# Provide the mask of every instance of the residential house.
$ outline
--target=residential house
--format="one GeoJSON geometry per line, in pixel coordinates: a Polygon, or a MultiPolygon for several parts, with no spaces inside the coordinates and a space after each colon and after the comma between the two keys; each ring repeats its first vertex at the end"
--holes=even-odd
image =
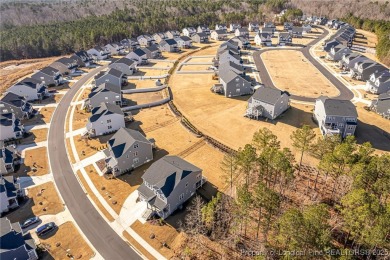
{"type": "Polygon", "coordinates": [[[150,45],[155,44],[155,41],[151,35],[145,34],[146,35],[141,35],[137,37],[137,40],[140,46],[152,46],[150,45]]]}
{"type": "Polygon", "coordinates": [[[200,43],[208,43],[209,39],[208,40],[208,35],[205,33],[196,33],[192,34],[191,38],[193,42],[200,43]]]}
{"type": "Polygon", "coordinates": [[[216,24],[215,29],[216,31],[221,30],[227,31],[227,27],[226,24],[216,24]]]}
{"type": "Polygon", "coordinates": [[[367,80],[365,88],[366,91],[376,94],[381,94],[390,91],[390,74],[389,70],[384,70],[384,71],[371,74],[370,78],[367,80]]]}
{"type": "Polygon", "coordinates": [[[276,119],[280,115],[284,112],[290,107],[289,96],[290,96],[288,92],[279,90],[279,89],[262,86],[256,90],[256,91],[248,101],[248,107],[246,112],[246,116],[253,118],[265,117],[272,120],[276,119]]]}
{"type": "Polygon", "coordinates": [[[177,156],[164,156],[164,157],[153,163],[142,176],[143,182],[138,189],[139,200],[147,202],[147,215],[150,216],[155,214],[164,219],[171,215],[174,211],[182,206],[182,204],[195,195],[197,189],[203,185],[204,181],[202,177],[202,170],[194,165],[177,156]]]}
{"type": "Polygon", "coordinates": [[[111,56],[118,55],[124,55],[125,53],[125,47],[120,43],[110,43],[106,45],[105,44],[105,48],[109,51],[111,56]]]}
{"type": "Polygon", "coordinates": [[[23,138],[25,132],[24,127],[20,120],[16,118],[14,113],[7,113],[5,114],[1,114],[0,117],[0,142],[1,142],[23,138]]]}
{"type": "Polygon", "coordinates": [[[292,30],[292,27],[295,25],[291,22],[284,22],[284,31],[287,31],[288,32],[292,30]]]}
{"type": "Polygon", "coordinates": [[[59,70],[56,69],[50,66],[46,67],[44,67],[44,68],[38,71],[31,76],[31,78],[35,79],[43,83],[47,86],[57,86],[61,84],[62,84],[63,80],[62,75],[59,70]]]}
{"type": "Polygon", "coordinates": [[[77,61],[73,59],[69,58],[63,57],[50,64],[50,67],[52,67],[58,70],[60,74],[64,75],[68,75],[73,74],[75,73],[78,67],[77,61]]]}
{"type": "Polygon", "coordinates": [[[78,66],[79,67],[88,67],[92,65],[94,59],[93,58],[90,54],[83,50],[76,52],[69,58],[74,60],[78,66]]]}
{"type": "Polygon", "coordinates": [[[29,232],[23,233],[21,228],[19,222],[11,223],[9,219],[5,217],[0,218],[0,259],[26,260],[38,260],[38,255],[36,251],[36,246],[33,238],[29,232]]]}
{"type": "Polygon", "coordinates": [[[127,81],[126,78],[125,74],[123,72],[113,68],[110,68],[106,71],[102,71],[97,74],[94,78],[95,82],[95,86],[99,86],[103,84],[104,83],[109,83],[117,86],[121,86],[127,81]]]}
{"type": "Polygon", "coordinates": [[[226,31],[227,30],[213,30],[210,37],[211,39],[220,41],[225,40],[227,39],[228,35],[226,31]]]}
{"type": "Polygon", "coordinates": [[[193,27],[187,27],[183,29],[182,32],[184,36],[190,37],[198,31],[193,27]]]}
{"type": "Polygon", "coordinates": [[[154,39],[156,43],[160,43],[161,41],[167,39],[167,36],[163,33],[159,32],[161,33],[157,33],[153,34],[153,39],[154,39]]]}
{"type": "Polygon", "coordinates": [[[252,32],[258,32],[259,30],[259,23],[255,22],[250,22],[248,28],[249,31],[252,32]]]}
{"type": "Polygon", "coordinates": [[[229,42],[233,41],[238,43],[238,45],[240,48],[241,49],[250,49],[251,47],[250,40],[249,42],[248,38],[240,36],[237,36],[233,38],[228,41],[229,42]]]}
{"type": "Polygon", "coordinates": [[[245,27],[240,27],[242,28],[237,28],[235,31],[235,36],[239,37],[238,36],[244,37],[249,39],[249,32],[247,28],[245,27]]]}
{"type": "Polygon", "coordinates": [[[242,65],[235,63],[231,61],[224,61],[220,63],[219,62],[218,68],[221,70],[229,69],[236,73],[237,74],[243,76],[245,76],[245,69],[242,65]]]}
{"type": "Polygon", "coordinates": [[[128,39],[123,39],[121,42],[121,44],[126,48],[124,49],[129,51],[127,52],[130,52],[138,48],[140,48],[140,46],[137,40],[138,39],[132,38],[128,39]]]}
{"type": "Polygon", "coordinates": [[[173,39],[177,42],[179,48],[191,48],[192,46],[192,39],[190,37],[186,36],[179,36],[181,37],[177,37],[173,39]]]}
{"type": "Polygon", "coordinates": [[[291,30],[290,32],[289,30],[289,32],[293,38],[302,38],[303,34],[303,28],[301,27],[293,26],[291,30]]]}
{"type": "Polygon", "coordinates": [[[332,47],[330,51],[327,55],[326,58],[329,60],[337,62],[341,60],[344,54],[351,53],[352,51],[347,47],[341,44],[339,44],[337,45],[332,47]]]}
{"type": "Polygon", "coordinates": [[[333,26],[336,21],[335,19],[331,19],[333,20],[328,20],[326,25],[327,25],[328,28],[333,28],[333,26]]]}
{"type": "Polygon", "coordinates": [[[334,39],[326,42],[325,43],[323,46],[323,49],[324,51],[329,53],[333,47],[337,46],[341,44],[340,42],[334,39]]]}
{"type": "Polygon", "coordinates": [[[31,78],[27,77],[7,89],[7,92],[10,92],[20,96],[24,97],[26,101],[42,100],[44,97],[48,95],[48,91],[46,85],[42,82],[36,79],[31,78]]]}
{"type": "MultiPolygon", "coordinates": [[[[18,198],[22,197],[23,195],[23,191],[20,186],[20,184],[16,182],[16,180],[14,176],[1,176],[0,174],[0,203],[1,201],[0,208],[0,215],[12,209],[19,207],[18,198]]],[[[2,160],[0,158],[0,164],[2,164],[2,160]]],[[[0,170],[3,171],[3,169],[0,170]]],[[[2,226],[1,229],[3,228],[2,226]]],[[[0,253],[1,255],[1,250],[0,253]]]]}
{"type": "Polygon", "coordinates": [[[16,149],[16,146],[12,145],[8,146],[2,146],[0,149],[0,175],[4,175],[6,174],[15,172],[15,166],[19,164],[20,164],[20,155],[16,149]]]}
{"type": "Polygon", "coordinates": [[[311,33],[312,28],[310,24],[304,24],[302,25],[303,33],[311,33]]]}
{"type": "Polygon", "coordinates": [[[109,58],[110,58],[110,51],[108,49],[100,47],[101,46],[95,46],[95,47],[88,50],[87,53],[92,56],[95,61],[105,60],[109,58]]]}
{"type": "Polygon", "coordinates": [[[231,61],[237,64],[242,64],[243,62],[243,61],[240,56],[232,52],[231,50],[227,49],[226,50],[220,53],[219,54],[219,58],[218,56],[219,63],[225,62],[227,61],[231,61]]]}
{"type": "Polygon", "coordinates": [[[261,46],[272,46],[272,35],[269,33],[257,33],[254,39],[256,45],[261,46]]]}
{"type": "Polygon", "coordinates": [[[98,136],[104,135],[110,133],[115,132],[121,128],[121,127],[125,127],[125,114],[118,105],[110,103],[106,103],[102,102],[98,107],[94,107],[91,111],[92,115],[89,117],[88,122],[86,126],[89,136],[93,137],[98,136]]]}
{"type": "Polygon", "coordinates": [[[162,58],[162,55],[160,49],[157,47],[160,45],[156,44],[152,44],[152,45],[142,48],[142,51],[147,54],[146,55],[147,59],[157,59],[162,58]]]}
{"type": "Polygon", "coordinates": [[[378,113],[378,114],[387,119],[390,119],[390,90],[389,92],[383,93],[379,95],[377,99],[372,102],[372,109],[378,113]]]}
{"type": "Polygon", "coordinates": [[[292,43],[292,37],[290,33],[282,32],[280,34],[279,32],[278,39],[278,43],[280,46],[291,45],[292,43]]]}
{"type": "Polygon", "coordinates": [[[267,33],[272,35],[273,37],[274,33],[274,29],[273,28],[263,27],[264,28],[260,28],[260,33],[267,33]]]}
{"type": "Polygon", "coordinates": [[[115,69],[121,72],[125,76],[129,76],[136,72],[136,62],[129,58],[125,57],[123,57],[111,63],[108,67],[111,68],[115,69]]]}
{"type": "Polygon", "coordinates": [[[223,94],[227,97],[233,97],[238,96],[247,95],[252,93],[252,89],[251,82],[247,81],[244,77],[238,74],[229,68],[226,68],[222,67],[220,68],[219,69],[219,81],[223,90],[223,94]]]}
{"type": "MultiPolygon", "coordinates": [[[[360,80],[365,81],[369,80],[371,75],[374,73],[379,73],[388,70],[385,66],[376,62],[370,62],[366,61],[368,62],[363,62],[360,64],[358,66],[356,74],[356,79],[360,80]]],[[[356,63],[355,66],[357,65],[356,63]]]]}
{"type": "Polygon", "coordinates": [[[134,50],[125,56],[128,58],[134,60],[137,64],[138,65],[143,65],[148,64],[148,60],[147,55],[142,49],[139,48],[134,50]]]}
{"type": "Polygon", "coordinates": [[[88,98],[85,103],[85,105],[88,110],[92,110],[93,108],[98,107],[100,106],[102,102],[116,105],[121,106],[123,105],[121,87],[120,85],[115,85],[106,82],[93,88],[88,96],[88,98]]]}
{"type": "Polygon", "coordinates": [[[210,34],[210,30],[208,26],[204,25],[199,25],[197,28],[197,32],[200,33],[204,33],[209,36],[210,34]]]}
{"type": "Polygon", "coordinates": [[[118,176],[126,172],[134,169],[152,160],[153,160],[153,152],[154,142],[153,140],[149,140],[139,132],[131,129],[124,128],[120,128],[112,137],[107,144],[107,149],[104,151],[106,155],[106,172],[111,172],[114,176],[118,176]]]}
{"type": "Polygon", "coordinates": [[[33,106],[22,97],[13,93],[9,92],[7,92],[1,97],[0,102],[0,115],[2,115],[10,113],[14,113],[16,118],[21,120],[22,119],[27,119],[31,118],[37,114],[37,110],[33,109],[33,106]]]}
{"type": "Polygon", "coordinates": [[[171,39],[173,39],[180,36],[180,32],[176,30],[172,30],[165,32],[165,34],[166,38],[171,39]]]}
{"type": "Polygon", "coordinates": [[[241,25],[237,23],[231,23],[229,27],[230,31],[230,32],[234,32],[237,30],[235,29],[241,28],[241,25]]]}
{"type": "Polygon", "coordinates": [[[263,27],[264,28],[268,28],[272,29],[272,33],[274,33],[276,31],[276,27],[275,27],[274,23],[270,22],[264,22],[263,27]]]}
{"type": "Polygon", "coordinates": [[[349,135],[353,135],[356,129],[357,123],[357,111],[355,105],[349,100],[342,100],[329,98],[325,96],[321,96],[316,100],[313,117],[318,124],[321,132],[323,136],[330,135],[339,135],[343,138],[349,135]]]}
{"type": "Polygon", "coordinates": [[[341,60],[339,62],[339,67],[342,69],[349,70],[349,65],[351,62],[351,68],[353,68],[354,64],[354,60],[358,61],[361,60],[366,59],[366,57],[358,53],[354,52],[351,53],[343,54],[343,56],[341,60]]]}
{"type": "Polygon", "coordinates": [[[159,48],[161,51],[170,52],[179,52],[180,50],[177,43],[174,39],[168,39],[161,41],[159,44],[159,48]]]}

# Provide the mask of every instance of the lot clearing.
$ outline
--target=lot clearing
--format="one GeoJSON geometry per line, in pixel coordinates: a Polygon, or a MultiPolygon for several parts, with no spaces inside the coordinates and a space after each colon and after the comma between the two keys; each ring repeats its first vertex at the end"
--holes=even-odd
{"type": "Polygon", "coordinates": [[[49,235],[46,237],[40,239],[40,243],[47,249],[47,253],[54,259],[70,259],[67,255],[67,249],[73,258],[71,259],[91,259],[95,254],[82,237],[79,233],[77,229],[72,222],[65,222],[64,224],[60,225],[56,231],[54,231],[53,235],[49,235]]]}
{"type": "Polygon", "coordinates": [[[107,141],[111,138],[113,134],[109,134],[111,135],[105,135],[98,138],[89,138],[85,137],[81,138],[81,135],[74,136],[74,141],[77,152],[80,159],[81,160],[82,160],[91,156],[95,154],[99,151],[105,149],[107,146],[107,141]]]}
{"type": "Polygon", "coordinates": [[[279,50],[275,51],[269,51],[261,54],[261,57],[276,87],[282,90],[285,90],[292,94],[300,96],[311,97],[315,98],[321,95],[326,95],[331,97],[339,95],[339,91],[308,61],[306,59],[301,52],[290,50],[279,50]]]}
{"type": "MultiPolygon", "coordinates": [[[[73,124],[73,131],[82,128],[86,127],[87,122],[90,115],[90,113],[87,113],[83,108],[82,110],[82,105],[77,105],[74,112],[72,124],[73,124]]],[[[69,110],[68,112],[70,116],[71,111],[69,110]]],[[[67,120],[68,122],[68,119],[67,120]]],[[[67,130],[68,132],[68,129],[67,130]]]]}
{"type": "Polygon", "coordinates": [[[184,64],[180,67],[180,70],[178,71],[207,71],[210,66],[213,66],[211,65],[196,65],[188,64],[190,65],[184,64]]]}
{"type": "Polygon", "coordinates": [[[145,104],[161,100],[162,98],[162,91],[159,91],[155,92],[139,93],[127,94],[123,94],[123,98],[128,100],[128,106],[137,105],[145,104]]]}
{"type": "MultiPolygon", "coordinates": [[[[128,80],[128,84],[126,86],[122,87],[122,90],[130,89],[134,89],[151,88],[155,88],[156,86],[156,80],[158,79],[145,79],[143,80],[128,80]]],[[[161,79],[161,82],[163,82],[163,79],[161,79]]]]}
{"type": "Polygon", "coordinates": [[[21,144],[40,143],[38,142],[46,141],[47,139],[48,128],[42,128],[40,129],[33,129],[29,131],[29,135],[30,134],[27,138],[22,139],[21,144]]]}
{"type": "Polygon", "coordinates": [[[41,147],[33,149],[32,149],[25,151],[24,162],[20,165],[20,169],[15,173],[15,176],[41,176],[49,173],[49,168],[47,154],[47,148],[45,147],[41,147]]]}

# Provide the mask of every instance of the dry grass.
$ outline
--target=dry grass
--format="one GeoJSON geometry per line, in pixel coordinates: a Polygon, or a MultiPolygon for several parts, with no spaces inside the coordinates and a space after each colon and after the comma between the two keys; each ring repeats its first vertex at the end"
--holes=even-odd
{"type": "Polygon", "coordinates": [[[95,154],[99,151],[102,150],[107,147],[107,142],[113,134],[109,135],[106,135],[99,138],[90,138],[92,139],[86,138],[81,138],[80,134],[74,137],[73,136],[74,140],[76,149],[80,160],[82,160],[91,156],[95,154]]]}
{"type": "Polygon", "coordinates": [[[73,259],[91,259],[95,254],[80,234],[77,229],[72,222],[66,222],[59,226],[54,235],[50,236],[47,238],[40,238],[40,242],[49,248],[48,252],[52,258],[57,259],[70,259],[67,255],[67,250],[69,249],[73,259]]]}
{"type": "Polygon", "coordinates": [[[211,66],[213,65],[185,65],[181,66],[181,67],[179,71],[205,71],[211,66]]]}
{"type": "Polygon", "coordinates": [[[146,258],[147,259],[152,260],[157,259],[152,255],[143,247],[126,231],[125,231],[122,233],[126,240],[134,247],[143,254],[146,258]]]}
{"type": "Polygon", "coordinates": [[[161,245],[165,242],[169,246],[173,244],[180,233],[173,227],[167,224],[160,226],[151,224],[147,222],[143,224],[137,220],[130,227],[139,235],[149,244],[158,251],[164,256],[168,259],[172,258],[174,255],[174,251],[171,249],[161,245]],[[152,234],[156,235],[154,239],[151,239],[150,236],[152,234]]]}
{"type": "MultiPolygon", "coordinates": [[[[146,77],[151,76],[160,76],[168,74],[168,70],[170,69],[159,70],[155,69],[142,69],[139,71],[141,71],[141,75],[146,77]]],[[[137,75],[135,76],[140,75],[140,72],[139,72],[134,75],[137,75]]]]}
{"type": "Polygon", "coordinates": [[[78,178],[81,182],[89,196],[98,208],[108,220],[108,221],[112,222],[115,220],[112,216],[105,208],[93,192],[85,180],[83,176],[80,171],[77,171],[77,174],[78,178]]]}
{"type": "Polygon", "coordinates": [[[76,163],[75,157],[74,157],[71,146],[70,142],[70,138],[66,138],[66,145],[67,153],[69,156],[70,160],[72,164],[76,163]]]}
{"type": "Polygon", "coordinates": [[[74,112],[72,124],[73,130],[77,130],[81,128],[86,127],[87,122],[90,115],[90,114],[81,108],[81,105],[77,105],[74,112]]]}
{"type": "Polygon", "coordinates": [[[138,105],[145,104],[158,101],[162,99],[162,91],[157,91],[159,92],[140,93],[128,94],[123,94],[123,98],[129,100],[129,105],[138,105]]]}
{"type": "Polygon", "coordinates": [[[359,29],[357,29],[356,32],[356,36],[354,42],[354,44],[360,45],[372,48],[375,48],[378,42],[377,37],[375,33],[366,31],[359,29]]]}
{"type": "Polygon", "coordinates": [[[28,196],[33,202],[31,210],[35,216],[48,215],[54,215],[59,213],[64,210],[64,206],[56,190],[53,182],[48,182],[28,189],[28,196]]]}
{"type": "Polygon", "coordinates": [[[152,88],[156,87],[156,80],[154,79],[147,79],[143,80],[128,80],[128,85],[121,88],[124,90],[127,89],[133,89],[138,88],[136,89],[145,88],[152,88]]]}
{"type": "MultiPolygon", "coordinates": [[[[191,57],[187,62],[198,62],[196,63],[205,62],[209,62],[211,63],[213,59],[213,57],[199,57],[197,56],[201,56],[196,54],[192,56],[191,57]]],[[[212,55],[211,53],[210,55],[212,55]]]]}
{"type": "Polygon", "coordinates": [[[310,97],[317,97],[321,95],[336,96],[340,93],[310,62],[308,62],[301,52],[289,50],[279,50],[277,51],[264,52],[261,56],[274,83],[277,87],[296,95],[310,97]]]}
{"type": "Polygon", "coordinates": [[[46,123],[50,123],[52,115],[54,112],[55,108],[53,107],[48,107],[46,108],[47,107],[43,108],[39,111],[39,113],[41,116],[42,120],[46,123]]]}
{"type": "Polygon", "coordinates": [[[30,135],[26,138],[22,139],[22,144],[38,143],[39,142],[46,141],[47,139],[48,129],[46,128],[42,128],[40,129],[33,129],[29,131],[30,135]]]}
{"type": "Polygon", "coordinates": [[[16,172],[16,176],[41,176],[49,173],[49,168],[47,154],[47,148],[45,147],[41,147],[37,148],[28,150],[25,152],[24,163],[20,165],[20,169],[16,172]]]}

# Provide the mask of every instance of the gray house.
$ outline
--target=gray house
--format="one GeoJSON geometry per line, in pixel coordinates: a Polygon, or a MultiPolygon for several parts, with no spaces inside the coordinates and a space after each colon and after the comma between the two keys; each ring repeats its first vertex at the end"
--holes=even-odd
{"type": "Polygon", "coordinates": [[[197,28],[197,32],[200,33],[204,33],[208,35],[210,35],[210,30],[208,26],[204,25],[199,25],[197,28]]]}
{"type": "Polygon", "coordinates": [[[109,70],[98,73],[94,78],[95,82],[95,86],[99,86],[105,83],[109,83],[117,86],[121,86],[126,82],[126,78],[124,73],[118,70],[113,68],[109,68],[109,70]]]}
{"type": "MultiPolygon", "coordinates": [[[[356,74],[356,79],[360,80],[365,81],[369,80],[371,75],[374,73],[379,73],[387,70],[387,68],[381,64],[378,63],[373,61],[374,62],[364,62],[358,65],[357,71],[356,74]]],[[[356,63],[355,66],[357,65],[356,63]]]]}
{"type": "Polygon", "coordinates": [[[365,90],[372,93],[377,94],[381,94],[390,91],[390,74],[389,70],[385,70],[381,72],[373,73],[367,81],[366,83],[365,90]]]}
{"type": "Polygon", "coordinates": [[[48,66],[40,70],[32,75],[31,78],[35,79],[41,82],[43,82],[48,86],[56,86],[62,84],[62,75],[59,70],[56,69],[52,67],[48,66]]]}
{"type": "Polygon", "coordinates": [[[289,32],[293,38],[302,38],[304,29],[301,27],[299,27],[293,26],[291,30],[289,32]]]}
{"type": "Polygon", "coordinates": [[[235,63],[231,61],[224,61],[226,62],[219,63],[219,67],[217,67],[221,70],[229,69],[238,74],[242,76],[246,75],[245,74],[245,69],[242,65],[235,63]]]}
{"type": "Polygon", "coordinates": [[[153,33],[153,38],[157,44],[158,43],[161,42],[161,41],[166,39],[167,38],[165,34],[163,33],[155,33],[154,35],[153,33]]]}
{"type": "Polygon", "coordinates": [[[280,46],[291,45],[292,43],[292,39],[291,34],[283,32],[279,33],[278,39],[278,43],[280,46]]]}
{"type": "Polygon", "coordinates": [[[30,78],[28,77],[18,82],[6,90],[9,92],[11,92],[17,95],[22,96],[28,101],[41,100],[48,95],[48,91],[46,85],[42,82],[36,79],[30,78]]]}
{"type": "Polygon", "coordinates": [[[31,118],[37,114],[38,112],[37,110],[33,109],[33,106],[22,97],[13,93],[9,92],[4,95],[3,95],[0,100],[0,113],[1,115],[10,113],[14,113],[16,118],[21,120],[22,119],[27,119],[31,118]]]}
{"type": "Polygon", "coordinates": [[[135,61],[136,61],[137,65],[143,65],[148,64],[148,60],[147,55],[142,49],[138,48],[134,50],[133,51],[126,55],[126,57],[135,61]]]}
{"type": "Polygon", "coordinates": [[[357,70],[357,66],[354,66],[359,63],[359,64],[365,61],[366,61],[370,60],[365,56],[363,55],[351,56],[353,55],[346,57],[345,61],[343,58],[344,64],[344,69],[350,71],[352,77],[352,74],[353,76],[356,70],[357,70]]]}
{"type": "Polygon", "coordinates": [[[258,32],[259,30],[259,24],[256,22],[250,22],[248,28],[249,31],[252,32],[258,32]]]}
{"type": "Polygon", "coordinates": [[[151,35],[145,34],[146,35],[141,35],[137,37],[137,40],[140,46],[149,46],[156,43],[155,42],[155,41],[151,35]]]}
{"type": "Polygon", "coordinates": [[[78,67],[77,61],[73,59],[69,58],[63,57],[50,64],[50,67],[52,67],[58,70],[60,74],[65,75],[67,75],[75,73],[78,67]]]}
{"type": "Polygon", "coordinates": [[[288,92],[283,91],[273,88],[266,87],[262,86],[256,90],[256,91],[248,101],[248,107],[246,112],[246,116],[257,119],[260,117],[264,117],[268,118],[272,120],[276,118],[290,107],[289,96],[290,96],[288,92]]]}
{"type": "Polygon", "coordinates": [[[104,60],[108,59],[110,56],[110,51],[106,48],[105,47],[103,48],[99,46],[95,46],[95,47],[88,50],[87,53],[92,56],[95,61],[104,60]]]}
{"type": "Polygon", "coordinates": [[[272,29],[273,33],[274,32],[276,31],[276,27],[275,27],[274,23],[270,22],[264,22],[263,27],[264,28],[268,28],[272,29]]]}
{"type": "Polygon", "coordinates": [[[241,28],[241,25],[237,23],[231,23],[229,27],[230,31],[231,32],[233,33],[237,30],[235,29],[241,28]]]}
{"type": "Polygon", "coordinates": [[[372,102],[371,108],[378,113],[378,114],[387,119],[390,119],[390,90],[389,92],[380,94],[377,99],[372,102]]]}
{"type": "Polygon", "coordinates": [[[313,116],[314,120],[318,123],[320,130],[323,136],[330,135],[339,135],[343,138],[349,135],[353,135],[356,129],[357,123],[357,111],[355,106],[352,102],[348,100],[344,100],[332,99],[325,96],[320,96],[316,101],[313,116]]]}
{"type": "Polygon", "coordinates": [[[22,230],[20,226],[19,222],[12,223],[5,217],[0,219],[0,227],[1,225],[0,234],[0,242],[1,240],[0,249],[0,259],[35,260],[39,259],[36,250],[36,246],[34,240],[28,232],[25,234],[22,230]]]}
{"type": "Polygon", "coordinates": [[[330,51],[327,55],[326,57],[328,60],[335,61],[337,62],[341,60],[344,54],[351,53],[352,51],[347,47],[341,44],[339,44],[337,45],[332,47],[330,51]]]}
{"type": "Polygon", "coordinates": [[[99,107],[92,108],[91,114],[92,114],[89,118],[86,126],[89,136],[92,137],[98,136],[114,132],[121,128],[121,127],[125,127],[125,116],[123,112],[119,106],[114,104],[108,103],[104,103],[102,102],[99,107]]]}
{"type": "Polygon", "coordinates": [[[105,151],[106,157],[106,172],[111,172],[115,176],[117,176],[136,168],[152,160],[153,160],[153,153],[154,141],[146,139],[140,132],[133,130],[125,128],[120,128],[112,137],[108,142],[108,147],[105,151]]]}
{"type": "Polygon", "coordinates": [[[164,40],[159,43],[159,47],[161,51],[170,52],[178,52],[181,50],[178,47],[177,42],[173,39],[167,39],[165,40],[164,40]]]}
{"type": "Polygon", "coordinates": [[[173,39],[180,36],[180,32],[176,30],[172,30],[165,32],[165,34],[166,38],[171,39],[173,39]]]}
{"type": "Polygon", "coordinates": [[[9,113],[5,114],[1,114],[0,117],[0,142],[11,140],[13,140],[23,138],[25,132],[24,127],[20,120],[16,118],[14,113],[9,113]]]}
{"type": "Polygon", "coordinates": [[[148,209],[145,215],[150,216],[155,214],[164,219],[170,215],[197,192],[195,191],[202,186],[204,182],[201,169],[197,167],[177,156],[165,156],[151,165],[142,177],[143,182],[138,189],[139,199],[146,202],[148,209]]]}
{"type": "Polygon", "coordinates": [[[351,53],[343,54],[342,58],[339,62],[339,67],[342,69],[348,70],[349,68],[348,66],[351,61],[357,58],[359,58],[359,59],[364,57],[364,58],[366,57],[358,53],[354,52],[351,53]]]}
{"type": "Polygon", "coordinates": [[[101,105],[102,102],[107,103],[114,104],[120,106],[124,105],[123,104],[121,86],[115,85],[106,82],[93,88],[88,96],[88,98],[85,103],[86,109],[90,110],[101,105]]]}
{"type": "Polygon", "coordinates": [[[201,33],[195,33],[190,36],[193,42],[200,43],[208,43],[209,39],[208,38],[208,34],[200,32],[201,33]]]}
{"type": "Polygon", "coordinates": [[[0,148],[0,175],[2,175],[15,172],[15,165],[21,164],[20,163],[20,155],[13,144],[9,146],[4,146],[0,148]]]}
{"type": "Polygon", "coordinates": [[[157,59],[162,58],[162,55],[160,49],[158,48],[158,44],[152,44],[152,45],[142,48],[142,51],[147,54],[146,55],[147,59],[157,59]]]}
{"type": "Polygon", "coordinates": [[[251,47],[250,41],[246,38],[241,36],[237,36],[233,38],[228,41],[229,42],[235,42],[237,43],[239,48],[242,49],[250,49],[251,47]]]}
{"type": "Polygon", "coordinates": [[[324,51],[329,53],[334,46],[337,46],[341,44],[340,42],[334,39],[328,41],[327,40],[323,46],[323,49],[324,51]]]}
{"type": "Polygon", "coordinates": [[[227,30],[215,30],[211,31],[211,33],[210,38],[214,40],[220,40],[218,41],[226,40],[228,36],[227,32],[225,31],[227,30]]]}
{"type": "Polygon", "coordinates": [[[112,68],[119,71],[123,73],[124,76],[129,76],[136,72],[136,62],[126,57],[124,57],[115,61],[108,66],[110,68],[112,68]]]}
{"type": "Polygon", "coordinates": [[[284,31],[288,32],[293,29],[291,28],[295,25],[291,22],[284,22],[284,31]]]}
{"type": "Polygon", "coordinates": [[[224,63],[222,62],[230,61],[234,62],[238,64],[242,64],[243,63],[241,57],[238,55],[227,49],[226,50],[220,53],[219,54],[219,63],[224,63]]]}
{"type": "Polygon", "coordinates": [[[120,43],[110,43],[106,45],[105,44],[105,48],[109,51],[111,56],[116,55],[124,55],[126,51],[125,50],[125,46],[120,43]]]}
{"type": "Polygon", "coordinates": [[[177,37],[173,39],[177,42],[179,48],[191,48],[192,46],[192,39],[190,37],[186,36],[179,36],[181,37],[177,37]]]}
{"type": "Polygon", "coordinates": [[[257,33],[254,39],[256,45],[261,46],[271,46],[272,44],[272,35],[268,33],[257,33]]]}
{"type": "Polygon", "coordinates": [[[88,54],[86,51],[82,50],[74,53],[70,58],[71,59],[72,59],[76,62],[79,67],[88,67],[92,65],[94,58],[93,60],[92,55],[88,54]]]}
{"type": "Polygon", "coordinates": [[[247,38],[249,38],[249,32],[247,28],[243,27],[241,28],[237,28],[235,31],[235,36],[239,37],[237,36],[239,36],[247,38]]]}
{"type": "Polygon", "coordinates": [[[248,81],[243,77],[232,70],[228,67],[222,67],[220,68],[219,69],[219,81],[221,85],[223,91],[222,92],[225,96],[226,97],[232,97],[246,95],[251,94],[252,92],[251,82],[248,81]]]}
{"type": "Polygon", "coordinates": [[[261,28],[260,29],[260,33],[267,33],[272,35],[273,37],[275,30],[273,28],[265,27],[261,28]]]}

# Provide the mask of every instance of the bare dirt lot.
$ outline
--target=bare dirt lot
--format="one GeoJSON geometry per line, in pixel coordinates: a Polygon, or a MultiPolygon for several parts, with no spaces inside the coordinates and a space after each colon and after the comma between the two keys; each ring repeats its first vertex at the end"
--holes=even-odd
{"type": "Polygon", "coordinates": [[[205,71],[211,66],[213,65],[196,65],[188,64],[190,65],[185,64],[182,66],[181,67],[179,71],[205,71]]]}
{"type": "MultiPolygon", "coordinates": [[[[80,107],[82,107],[81,105],[77,105],[74,112],[72,124],[73,124],[73,131],[78,129],[86,127],[87,122],[90,115],[90,113],[88,113],[84,110],[80,107]]],[[[71,113],[70,110],[69,113],[71,113]]]]}
{"type": "Polygon", "coordinates": [[[161,100],[162,99],[162,95],[161,91],[157,91],[159,92],[138,93],[130,94],[123,94],[123,98],[128,100],[128,104],[131,105],[138,105],[145,104],[161,100]]]}
{"type": "Polygon", "coordinates": [[[331,97],[339,95],[339,91],[305,58],[301,52],[289,50],[279,50],[275,51],[271,51],[260,54],[274,83],[277,87],[296,95],[310,97],[317,97],[321,95],[326,95],[331,97]]]}
{"type": "Polygon", "coordinates": [[[107,146],[107,141],[111,138],[113,134],[109,134],[111,135],[105,135],[98,138],[83,138],[82,139],[80,135],[75,136],[74,139],[75,144],[78,155],[80,159],[81,160],[82,160],[89,157],[93,155],[99,151],[105,149],[107,146]]]}
{"type": "Polygon", "coordinates": [[[65,222],[64,224],[60,225],[53,235],[48,235],[48,237],[42,238],[41,237],[40,241],[48,250],[49,255],[54,259],[70,259],[67,255],[67,249],[72,256],[73,259],[91,259],[94,255],[94,253],[79,233],[77,229],[72,222],[65,222]]]}
{"type": "Polygon", "coordinates": [[[128,85],[127,85],[121,88],[124,90],[129,89],[135,89],[148,88],[152,88],[156,87],[156,80],[154,79],[146,79],[142,80],[128,80],[128,85]]]}
{"type": "Polygon", "coordinates": [[[20,165],[20,169],[15,173],[15,176],[39,176],[44,175],[49,173],[49,168],[47,154],[47,148],[45,147],[41,147],[37,148],[28,150],[25,152],[24,163],[20,165]]]}
{"type": "Polygon", "coordinates": [[[356,35],[354,40],[354,44],[359,45],[365,46],[366,47],[375,48],[377,44],[377,37],[375,33],[366,31],[359,29],[356,30],[356,35]]]}
{"type": "Polygon", "coordinates": [[[47,140],[47,136],[48,130],[47,128],[44,128],[40,129],[33,129],[29,131],[30,135],[26,138],[22,139],[21,145],[22,144],[26,144],[42,142],[47,140]]]}

